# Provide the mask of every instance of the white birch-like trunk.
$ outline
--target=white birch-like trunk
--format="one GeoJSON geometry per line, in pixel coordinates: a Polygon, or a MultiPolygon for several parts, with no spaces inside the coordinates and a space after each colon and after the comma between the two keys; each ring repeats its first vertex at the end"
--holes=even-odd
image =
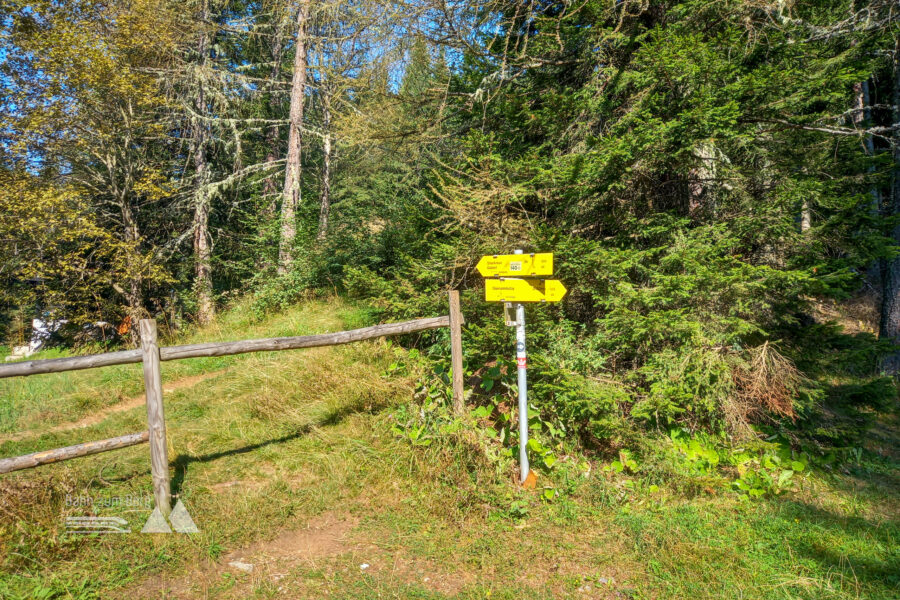
{"type": "Polygon", "coordinates": [[[804,198],[802,202],[801,209],[801,215],[800,226],[801,232],[807,232],[811,227],[811,215],[810,204],[808,199],[804,198]]]}
{"type": "Polygon", "coordinates": [[[323,89],[322,97],[323,109],[323,164],[321,188],[319,221],[318,226],[317,241],[322,242],[326,238],[330,214],[330,197],[331,175],[332,145],[332,139],[330,127],[331,120],[330,99],[329,93],[323,89]]]}
{"type": "MultiPolygon", "coordinates": [[[[211,256],[211,247],[209,233],[210,196],[209,192],[210,174],[207,156],[208,132],[206,125],[198,116],[195,120],[194,133],[194,156],[195,178],[193,229],[193,245],[195,269],[195,291],[198,305],[197,320],[202,325],[208,324],[214,318],[215,308],[213,297],[213,290],[211,256]]],[[[208,61],[208,31],[205,25],[209,18],[208,2],[204,0],[201,9],[202,27],[198,47],[201,71],[206,69],[208,61]]],[[[206,100],[201,76],[198,80],[197,96],[195,102],[195,110],[200,117],[207,112],[205,104],[206,100]]]]}

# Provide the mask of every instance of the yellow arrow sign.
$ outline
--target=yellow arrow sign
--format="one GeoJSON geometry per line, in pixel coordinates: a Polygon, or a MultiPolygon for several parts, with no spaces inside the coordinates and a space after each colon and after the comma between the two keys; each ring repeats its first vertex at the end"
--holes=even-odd
{"type": "Polygon", "coordinates": [[[496,277],[500,276],[519,277],[553,275],[553,253],[538,253],[531,254],[495,255],[483,256],[477,264],[478,271],[485,277],[496,277]]]}
{"type": "Polygon", "coordinates": [[[560,280],[502,278],[500,279],[485,279],[485,300],[491,302],[560,302],[567,291],[560,280]]]}

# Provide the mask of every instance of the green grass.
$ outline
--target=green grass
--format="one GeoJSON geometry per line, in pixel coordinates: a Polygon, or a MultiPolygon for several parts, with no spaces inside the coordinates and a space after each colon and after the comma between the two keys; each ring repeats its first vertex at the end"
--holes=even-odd
{"type": "MultiPolygon", "coordinates": [[[[799,478],[795,491],[752,503],[721,489],[690,497],[665,488],[653,494],[623,487],[621,480],[595,464],[588,475],[554,483],[565,492],[550,502],[519,488],[462,433],[418,448],[392,434],[393,406],[411,401],[416,375],[385,375],[400,349],[380,341],[332,348],[163,363],[164,380],[172,383],[204,372],[215,375],[165,395],[173,490],[185,503],[201,531],[195,535],[116,535],[81,538],[64,534],[64,517],[90,513],[85,507],[67,506],[66,495],[105,498],[151,495],[148,449],[144,445],[0,477],[0,598],[273,598],[671,598],[886,599],[900,596],[900,560],[896,465],[889,460],[869,461],[835,474],[815,473],[799,478]],[[236,555],[255,565],[249,575],[227,565],[236,555]]],[[[137,368],[105,369],[0,381],[3,430],[32,429],[72,421],[141,392],[137,368]]],[[[337,301],[309,303],[257,323],[248,320],[240,308],[223,315],[215,326],[176,343],[323,332],[366,324],[366,313],[337,301]]],[[[3,442],[0,454],[7,456],[141,430],[146,423],[140,406],[86,428],[3,442]]],[[[137,530],[149,513],[95,505],[97,514],[123,517],[137,530]]]]}
{"type": "MultiPolygon", "coordinates": [[[[0,379],[0,434],[32,429],[76,420],[93,412],[142,393],[143,384],[140,364],[133,364],[65,373],[56,377],[50,376],[0,379]]],[[[345,322],[359,323],[365,316],[365,311],[341,305],[334,311],[304,308],[276,315],[262,322],[251,321],[251,312],[241,305],[226,313],[213,325],[199,332],[173,340],[164,340],[164,344],[188,344],[203,341],[224,341],[262,337],[304,335],[340,330],[345,322]]],[[[166,362],[162,368],[163,383],[174,381],[188,376],[220,370],[253,358],[275,359],[274,353],[206,358],[166,362]]],[[[70,353],[54,349],[33,355],[30,360],[62,357],[70,353]]]]}

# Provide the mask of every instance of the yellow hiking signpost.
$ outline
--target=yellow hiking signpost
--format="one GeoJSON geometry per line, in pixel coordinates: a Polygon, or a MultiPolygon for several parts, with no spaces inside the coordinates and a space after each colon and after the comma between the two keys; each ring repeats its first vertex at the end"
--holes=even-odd
{"type": "Polygon", "coordinates": [[[553,253],[524,254],[522,250],[517,250],[511,255],[497,255],[483,256],[477,264],[477,269],[485,278],[485,301],[506,303],[505,312],[511,312],[515,307],[515,320],[506,317],[507,325],[516,327],[516,352],[518,383],[520,482],[526,487],[533,487],[535,476],[530,470],[527,452],[528,432],[527,367],[525,328],[525,308],[523,303],[537,303],[560,302],[568,291],[560,280],[541,278],[553,274],[553,253]]]}
{"type": "Polygon", "coordinates": [[[529,254],[495,255],[483,256],[475,267],[483,277],[515,277],[548,276],[553,274],[553,253],[548,253],[529,254]]]}
{"type": "Polygon", "coordinates": [[[567,290],[559,280],[505,278],[485,279],[485,293],[487,301],[508,302],[558,302],[562,300],[567,290]]]}

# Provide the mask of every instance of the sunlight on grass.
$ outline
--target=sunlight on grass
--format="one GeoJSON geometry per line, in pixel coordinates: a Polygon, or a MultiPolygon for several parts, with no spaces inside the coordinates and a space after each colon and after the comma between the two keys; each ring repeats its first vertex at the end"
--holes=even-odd
{"type": "MultiPolygon", "coordinates": [[[[0,380],[0,434],[35,429],[78,419],[95,411],[141,394],[143,390],[141,365],[136,364],[0,380]]],[[[257,322],[252,321],[247,310],[240,305],[224,314],[214,325],[165,342],[168,345],[314,334],[341,330],[344,316],[353,318],[359,311],[336,298],[328,301],[299,305],[290,310],[257,322]]],[[[162,367],[163,384],[189,376],[219,370],[240,362],[250,360],[276,361],[276,353],[192,359],[166,362],[162,367]]],[[[56,350],[36,354],[32,359],[56,358],[67,354],[56,350]]]]}

